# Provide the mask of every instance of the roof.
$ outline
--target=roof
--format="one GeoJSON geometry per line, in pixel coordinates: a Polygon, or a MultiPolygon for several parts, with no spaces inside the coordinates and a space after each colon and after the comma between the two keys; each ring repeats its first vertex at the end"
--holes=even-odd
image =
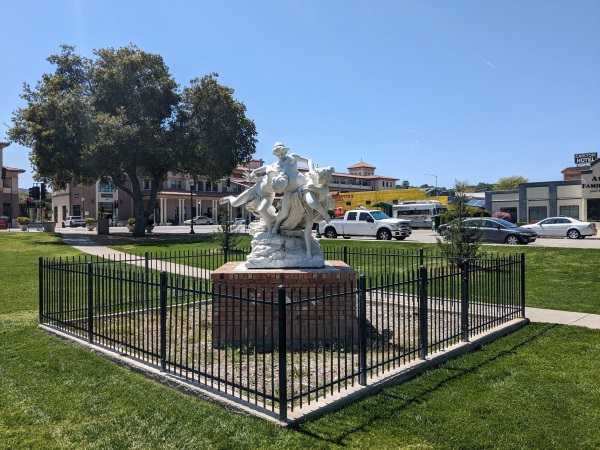
{"type": "Polygon", "coordinates": [[[353,169],[363,168],[374,169],[372,170],[376,169],[376,167],[361,161],[361,162],[355,164],[347,168],[348,170],[353,169]]]}
{"type": "MultiPolygon", "coordinates": [[[[5,166],[3,166],[7,171],[20,173],[24,173],[27,171],[23,169],[22,169],[5,166]]],[[[0,144],[1,146],[1,142],[0,144]]]]}
{"type": "Polygon", "coordinates": [[[342,173],[335,172],[332,177],[347,178],[361,179],[370,180],[382,179],[393,180],[400,180],[397,178],[380,175],[361,175],[342,173]]]}

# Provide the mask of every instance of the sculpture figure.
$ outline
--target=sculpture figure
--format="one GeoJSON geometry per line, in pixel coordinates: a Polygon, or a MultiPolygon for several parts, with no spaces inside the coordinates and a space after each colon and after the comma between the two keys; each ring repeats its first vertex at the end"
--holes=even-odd
{"type": "Polygon", "coordinates": [[[273,154],[278,158],[274,163],[265,165],[251,171],[246,177],[249,181],[257,181],[254,185],[237,197],[230,196],[222,199],[221,203],[229,203],[234,206],[249,204],[248,209],[257,213],[265,224],[265,232],[255,234],[252,242],[253,250],[247,260],[247,267],[264,268],[299,267],[322,267],[324,263],[322,251],[318,243],[312,236],[312,228],[315,221],[322,216],[327,222],[331,219],[327,211],[335,206],[329,194],[329,185],[334,171],[333,167],[315,168],[312,160],[294,153],[288,153],[289,149],[280,142],[276,142],[273,148],[273,154]],[[276,193],[282,195],[280,209],[276,214],[272,204],[276,193]],[[298,168],[299,163],[307,164],[309,174],[302,173],[298,168]]]}
{"type": "Polygon", "coordinates": [[[268,236],[272,237],[272,225],[275,219],[276,213],[274,206],[272,204],[275,197],[275,194],[271,186],[272,182],[272,177],[276,173],[272,171],[260,176],[258,174],[258,169],[243,175],[250,182],[255,182],[255,184],[238,196],[228,196],[219,200],[220,204],[224,204],[229,202],[232,206],[237,207],[246,204],[248,211],[255,213],[261,217],[265,224],[268,236]]]}
{"type": "Polygon", "coordinates": [[[332,219],[327,211],[334,208],[334,202],[329,193],[329,183],[331,182],[334,169],[331,165],[324,168],[317,168],[308,173],[309,180],[306,185],[301,188],[305,205],[306,215],[304,221],[304,233],[307,250],[307,257],[311,259],[312,255],[310,241],[312,238],[312,229],[314,224],[320,217],[328,222],[332,219]],[[316,216],[315,211],[318,213],[316,216]]]}

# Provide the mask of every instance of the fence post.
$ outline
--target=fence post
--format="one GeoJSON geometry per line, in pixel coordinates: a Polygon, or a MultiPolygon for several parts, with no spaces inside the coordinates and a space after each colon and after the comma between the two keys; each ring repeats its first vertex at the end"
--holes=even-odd
{"type": "Polygon", "coordinates": [[[347,247],[348,246],[344,245],[343,250],[343,262],[346,264],[348,264],[348,254],[347,247]]]}
{"type": "Polygon", "coordinates": [[[419,268],[419,306],[418,304],[419,312],[418,316],[419,318],[419,359],[426,359],[428,352],[428,327],[427,282],[427,269],[423,264],[419,268]]]}
{"type": "Polygon", "coordinates": [[[43,257],[39,256],[38,264],[38,268],[39,272],[38,273],[38,313],[39,315],[38,320],[41,325],[43,318],[43,262],[43,257]]]}
{"type": "Polygon", "coordinates": [[[469,260],[466,259],[461,262],[461,332],[461,338],[462,342],[469,342],[469,260]]]}
{"type": "Polygon", "coordinates": [[[145,286],[145,294],[146,306],[148,309],[150,304],[149,283],[149,255],[148,251],[145,251],[145,278],[144,282],[145,286]]]}
{"type": "Polygon", "coordinates": [[[88,342],[93,343],[94,332],[93,313],[93,263],[88,261],[87,286],[87,296],[88,330],[88,342]]]}
{"type": "Polygon", "coordinates": [[[166,324],[167,302],[167,274],[165,271],[161,271],[160,276],[160,353],[161,371],[166,371],[166,324]]]}
{"type": "Polygon", "coordinates": [[[524,318],[526,317],[525,306],[525,254],[523,251],[521,254],[521,270],[520,274],[521,282],[521,317],[524,318]]]}
{"type": "Polygon", "coordinates": [[[286,293],[284,285],[280,285],[278,288],[278,327],[279,355],[279,420],[283,421],[287,420],[287,344],[286,328],[287,324],[286,315],[286,293]]]}
{"type": "Polygon", "coordinates": [[[358,316],[358,324],[359,354],[359,377],[358,381],[360,386],[365,386],[367,385],[366,343],[366,279],[365,275],[360,275],[359,279],[358,316]]]}
{"type": "Polygon", "coordinates": [[[425,249],[421,248],[419,250],[419,266],[423,266],[424,264],[424,250],[425,249]]]}
{"type": "Polygon", "coordinates": [[[228,263],[228,253],[229,249],[228,245],[224,245],[223,247],[224,255],[224,262],[225,264],[228,263]]]}

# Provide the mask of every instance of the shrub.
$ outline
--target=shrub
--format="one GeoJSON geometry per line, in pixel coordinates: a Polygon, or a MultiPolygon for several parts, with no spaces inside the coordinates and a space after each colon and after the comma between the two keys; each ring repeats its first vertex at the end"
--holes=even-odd
{"type": "Polygon", "coordinates": [[[29,218],[24,216],[21,216],[17,218],[17,223],[20,225],[26,225],[30,223],[30,219],[29,218]]]}
{"type": "Polygon", "coordinates": [[[455,190],[456,194],[454,200],[453,209],[448,211],[441,216],[441,220],[448,222],[454,220],[453,224],[449,224],[442,238],[436,238],[438,248],[442,255],[452,259],[451,264],[458,266],[461,260],[467,258],[477,258],[483,235],[481,232],[472,233],[463,219],[474,216],[474,212],[478,216],[484,216],[487,211],[483,210],[476,210],[467,206],[468,198],[465,194],[465,187],[469,184],[457,181],[455,185],[455,190]]]}
{"type": "Polygon", "coordinates": [[[222,210],[218,229],[214,232],[213,239],[218,244],[227,251],[233,251],[242,239],[240,235],[236,233],[238,227],[233,224],[231,220],[231,215],[228,207],[226,207],[222,210]]]}
{"type": "Polygon", "coordinates": [[[501,219],[509,221],[512,221],[512,217],[509,213],[500,211],[499,211],[492,214],[492,217],[501,219]]]}
{"type": "Polygon", "coordinates": [[[135,218],[129,218],[127,222],[128,225],[133,226],[135,223],[135,218]]]}
{"type": "Polygon", "coordinates": [[[471,212],[471,217],[491,217],[492,215],[490,212],[484,209],[479,209],[471,212]]]}
{"type": "Polygon", "coordinates": [[[84,219],[86,225],[95,225],[96,223],[96,219],[88,217],[84,219]]]}

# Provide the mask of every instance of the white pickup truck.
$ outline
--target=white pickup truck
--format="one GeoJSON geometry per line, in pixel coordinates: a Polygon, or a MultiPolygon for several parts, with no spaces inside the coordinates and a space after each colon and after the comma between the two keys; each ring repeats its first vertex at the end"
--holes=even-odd
{"type": "Polygon", "coordinates": [[[399,219],[392,219],[384,213],[378,210],[353,210],[346,212],[343,218],[333,219],[329,222],[321,221],[319,225],[319,231],[322,236],[326,238],[335,239],[338,235],[347,238],[354,236],[370,236],[375,237],[379,240],[389,240],[393,237],[398,240],[402,240],[411,235],[412,231],[409,220],[399,219]]]}

